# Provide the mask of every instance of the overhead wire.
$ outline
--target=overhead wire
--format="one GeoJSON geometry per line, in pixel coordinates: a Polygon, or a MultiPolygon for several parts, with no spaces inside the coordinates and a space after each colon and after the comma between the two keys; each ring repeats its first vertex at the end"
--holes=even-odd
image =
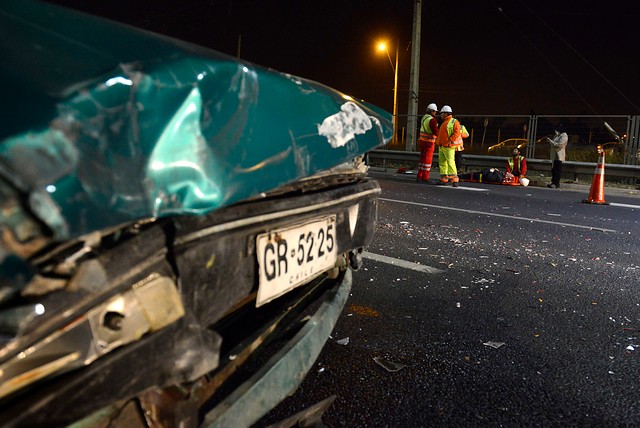
{"type": "Polygon", "coordinates": [[[542,19],[527,5],[521,0],[518,0],[521,5],[522,5],[535,17],[548,29],[557,37],[572,51],[609,85],[621,96],[635,108],[635,109],[640,110],[640,108],[620,90],[589,61],[576,49],[553,28],[549,25],[542,19]]]}
{"type": "Polygon", "coordinates": [[[571,83],[564,75],[547,57],[538,47],[520,28],[504,11],[503,8],[496,3],[496,6],[499,12],[513,25],[516,30],[538,53],[558,75],[577,96],[594,114],[599,115],[596,111],[589,103],[571,83]]]}

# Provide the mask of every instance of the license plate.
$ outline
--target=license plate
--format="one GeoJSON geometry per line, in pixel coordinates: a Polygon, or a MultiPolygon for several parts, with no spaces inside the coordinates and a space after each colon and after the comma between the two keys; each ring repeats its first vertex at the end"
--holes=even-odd
{"type": "Polygon", "coordinates": [[[282,295],[333,267],[337,259],[336,216],[332,215],[306,223],[276,230],[258,235],[256,239],[256,246],[259,269],[259,285],[256,306],[260,306],[282,295]]]}

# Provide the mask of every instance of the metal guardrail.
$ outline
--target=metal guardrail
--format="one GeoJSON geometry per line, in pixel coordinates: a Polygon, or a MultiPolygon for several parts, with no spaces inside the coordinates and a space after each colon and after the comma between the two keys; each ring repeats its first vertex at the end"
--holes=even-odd
{"type": "MultiPolygon", "coordinates": [[[[503,156],[488,156],[482,155],[464,154],[462,163],[466,171],[471,170],[488,168],[492,167],[504,169],[508,158],[503,156]]],[[[389,161],[418,163],[420,153],[394,150],[374,150],[367,153],[367,164],[374,160],[389,161]]],[[[640,180],[640,165],[605,164],[605,176],[610,176],[640,180]]],[[[566,161],[563,164],[563,174],[573,174],[576,181],[578,175],[593,175],[597,164],[588,162],[566,161]]],[[[550,160],[527,159],[527,169],[530,171],[536,171],[550,173],[552,164],[550,160]]],[[[437,165],[437,161],[434,154],[435,165],[437,165]]]]}

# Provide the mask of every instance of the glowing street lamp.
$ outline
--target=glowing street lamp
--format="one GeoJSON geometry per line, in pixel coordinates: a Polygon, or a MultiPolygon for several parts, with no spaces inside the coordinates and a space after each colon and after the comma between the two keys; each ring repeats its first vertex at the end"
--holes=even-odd
{"type": "Polygon", "coordinates": [[[397,122],[398,118],[397,105],[397,97],[398,75],[398,52],[399,50],[398,45],[399,41],[397,41],[396,49],[395,54],[395,67],[392,61],[389,53],[387,43],[384,41],[380,41],[377,46],[378,50],[386,52],[390,62],[392,68],[394,72],[394,93],[393,112],[393,116],[394,134],[392,140],[392,144],[395,144],[397,141],[397,122]]]}

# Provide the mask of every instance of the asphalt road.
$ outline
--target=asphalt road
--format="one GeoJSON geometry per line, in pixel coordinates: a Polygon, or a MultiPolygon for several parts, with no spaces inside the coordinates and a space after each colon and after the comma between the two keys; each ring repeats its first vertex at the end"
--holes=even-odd
{"type": "Polygon", "coordinates": [[[355,274],[352,294],[335,329],[313,369],[298,390],[257,425],[266,427],[333,395],[337,397],[322,419],[326,425],[335,427],[374,426],[640,426],[640,256],[640,199],[637,191],[604,189],[608,207],[581,203],[590,191],[587,186],[555,189],[464,183],[458,188],[417,184],[412,177],[372,173],[382,186],[376,235],[363,268],[355,274]]]}

